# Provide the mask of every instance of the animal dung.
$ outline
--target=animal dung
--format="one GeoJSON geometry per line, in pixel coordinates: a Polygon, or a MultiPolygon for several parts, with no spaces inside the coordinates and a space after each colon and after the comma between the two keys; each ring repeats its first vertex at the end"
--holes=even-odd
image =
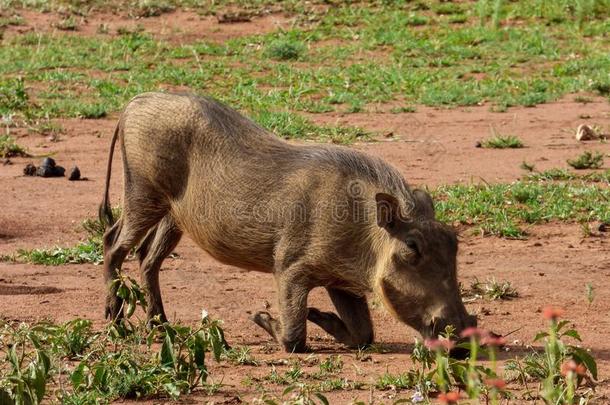
{"type": "Polygon", "coordinates": [[[36,174],[36,170],[37,170],[36,166],[31,163],[28,163],[24,169],[23,171],[25,176],[35,176],[36,174]]]}
{"type": "Polygon", "coordinates": [[[65,168],[56,164],[55,160],[47,156],[42,162],[40,166],[38,167],[30,163],[24,169],[24,175],[28,176],[49,177],[63,177],[65,172],[65,168]]]}
{"type": "Polygon", "coordinates": [[[76,181],[81,179],[81,173],[78,167],[76,166],[75,166],[71,169],[70,174],[68,180],[71,181],[76,181]]]}

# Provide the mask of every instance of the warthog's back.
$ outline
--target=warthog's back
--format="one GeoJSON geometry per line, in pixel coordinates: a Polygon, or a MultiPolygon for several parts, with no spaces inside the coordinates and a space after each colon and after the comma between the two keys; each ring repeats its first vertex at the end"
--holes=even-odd
{"type": "Polygon", "coordinates": [[[402,177],[391,167],[379,160],[350,149],[332,146],[297,146],[286,143],[237,112],[213,100],[189,95],[147,93],[137,97],[126,107],[122,120],[126,174],[143,178],[170,201],[172,214],[179,225],[203,248],[220,261],[243,267],[267,271],[272,269],[278,245],[283,239],[309,237],[299,245],[311,248],[312,244],[321,249],[337,244],[342,235],[349,231],[344,225],[330,224],[332,205],[344,204],[353,196],[348,193],[366,193],[359,196],[374,203],[374,193],[383,190],[408,197],[408,188],[402,177]],[[355,181],[363,190],[349,189],[355,181]],[[317,237],[324,239],[316,242],[310,239],[317,237]]]}

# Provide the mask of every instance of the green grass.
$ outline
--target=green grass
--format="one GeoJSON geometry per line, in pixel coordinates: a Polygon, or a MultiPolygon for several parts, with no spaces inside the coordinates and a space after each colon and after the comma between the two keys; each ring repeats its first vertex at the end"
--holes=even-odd
{"type": "MultiPolygon", "coordinates": [[[[218,43],[195,39],[176,45],[159,40],[140,30],[124,31],[113,37],[26,33],[5,40],[0,52],[0,112],[19,112],[35,117],[74,117],[97,118],[119,110],[128,99],[143,91],[183,87],[214,96],[255,117],[268,111],[307,112],[365,112],[383,103],[398,102],[413,105],[449,106],[488,103],[501,110],[517,105],[532,106],[557,99],[568,92],[595,91],[607,97],[610,93],[610,82],[605,73],[610,68],[605,35],[609,28],[610,3],[598,0],[594,6],[577,11],[565,1],[559,6],[547,4],[543,11],[526,1],[488,2],[484,26],[475,23],[476,11],[458,4],[437,1],[404,3],[400,7],[392,2],[365,3],[356,8],[338,1],[323,14],[303,3],[288,1],[279,6],[299,16],[295,25],[266,34],[245,36],[218,43]],[[484,74],[481,79],[473,79],[472,73],[484,74]],[[492,28],[494,18],[500,27],[492,28]]],[[[156,15],[178,7],[191,7],[204,14],[223,11],[226,1],[210,4],[191,1],[90,2],[36,1],[24,5],[53,11],[62,6],[68,12],[86,14],[89,8],[114,9],[132,16],[156,15]]],[[[270,2],[236,3],[255,14],[270,2]]]]}
{"type": "Polygon", "coordinates": [[[45,322],[33,324],[0,322],[0,353],[5,360],[0,367],[0,404],[32,404],[47,403],[78,404],[109,403],[119,400],[147,399],[156,400],[160,397],[173,400],[200,387],[209,390],[207,382],[209,358],[206,351],[219,362],[222,349],[226,344],[220,322],[204,317],[197,326],[191,327],[185,325],[164,323],[151,331],[146,328],[145,322],[128,321],[118,324],[108,324],[102,331],[94,331],[90,320],[75,319],[64,324],[45,322]],[[159,345],[154,344],[156,340],[162,341],[159,345]]]}
{"type": "Polygon", "coordinates": [[[603,165],[603,161],[604,155],[599,152],[595,152],[585,151],[583,154],[574,159],[567,160],[568,164],[575,169],[579,170],[586,169],[599,169],[603,165]]]}
{"type": "Polygon", "coordinates": [[[0,135],[0,158],[7,158],[20,156],[21,157],[25,157],[29,156],[25,148],[17,144],[14,138],[8,134],[6,135],[0,135]]]}
{"type": "Polygon", "coordinates": [[[63,19],[56,23],[55,25],[58,29],[66,31],[76,31],[78,28],[78,24],[75,17],[74,16],[70,16],[68,17],[63,19]]]}
{"type": "Polygon", "coordinates": [[[3,115],[26,110],[29,104],[29,99],[23,78],[19,77],[0,80],[0,114],[3,115]]]}
{"type": "Polygon", "coordinates": [[[499,300],[510,300],[518,297],[519,295],[518,291],[512,286],[511,282],[507,281],[498,281],[494,278],[490,278],[486,281],[482,282],[477,279],[473,281],[469,290],[465,292],[467,296],[482,297],[486,298],[492,301],[499,300]]]}
{"type": "Polygon", "coordinates": [[[575,223],[595,220],[610,221],[610,212],[607,208],[607,203],[610,198],[610,189],[601,185],[585,183],[560,182],[519,181],[511,184],[479,185],[456,185],[439,187],[435,192],[437,216],[442,221],[472,226],[476,232],[486,235],[495,235],[508,238],[524,238],[527,234],[527,226],[553,221],[571,222],[575,223]]]}
{"type": "MultiPolygon", "coordinates": [[[[0,256],[0,261],[25,262],[35,264],[56,266],[68,264],[80,264],[84,263],[99,264],[103,263],[103,251],[102,238],[105,231],[104,225],[96,218],[88,218],[83,221],[81,225],[87,236],[86,241],[79,242],[75,246],[31,249],[24,249],[18,250],[15,254],[2,258],[0,256]]],[[[121,216],[121,207],[112,208],[113,217],[116,219],[121,216]]]]}
{"type": "Polygon", "coordinates": [[[365,130],[355,127],[318,126],[314,124],[309,120],[299,115],[288,112],[274,112],[264,111],[253,117],[259,124],[273,132],[277,135],[286,139],[307,139],[328,140],[334,143],[346,144],[361,140],[369,140],[371,134],[365,130]]]}
{"type": "Polygon", "coordinates": [[[265,53],[270,58],[278,60],[295,60],[301,58],[305,52],[305,47],[303,43],[296,41],[284,39],[285,40],[279,39],[271,42],[267,47],[265,53]]]}
{"type": "Polygon", "coordinates": [[[550,180],[561,181],[576,180],[580,180],[588,182],[604,182],[610,184],[610,168],[602,172],[594,172],[583,174],[576,173],[563,169],[555,168],[539,172],[528,174],[525,178],[529,180],[547,181],[550,180]]]}
{"type": "Polygon", "coordinates": [[[485,148],[501,149],[514,148],[523,148],[524,146],[523,142],[519,138],[515,136],[510,135],[506,136],[498,135],[490,138],[482,142],[482,146],[485,148]]]}
{"type": "Polygon", "coordinates": [[[99,264],[103,262],[103,258],[102,247],[99,241],[91,240],[79,243],[74,247],[56,247],[48,249],[36,249],[26,250],[22,249],[17,251],[16,260],[34,264],[57,266],[67,264],[79,264],[86,263],[99,264]]]}
{"type": "Polygon", "coordinates": [[[403,389],[410,389],[415,387],[416,382],[412,373],[404,373],[396,375],[386,372],[377,378],[377,380],[375,384],[375,388],[379,390],[387,390],[392,389],[396,390],[403,389]]]}
{"type": "Polygon", "coordinates": [[[259,362],[252,356],[250,352],[250,348],[246,346],[237,346],[227,350],[223,353],[222,357],[230,362],[235,365],[245,365],[258,366],[259,362]]]}

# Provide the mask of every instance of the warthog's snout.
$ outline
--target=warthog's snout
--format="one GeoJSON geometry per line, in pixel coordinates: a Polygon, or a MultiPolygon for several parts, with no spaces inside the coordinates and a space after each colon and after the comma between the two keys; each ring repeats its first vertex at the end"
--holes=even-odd
{"type": "Polygon", "coordinates": [[[462,332],[468,328],[477,326],[478,321],[476,316],[466,313],[462,316],[460,316],[455,319],[436,318],[427,326],[422,334],[425,338],[432,339],[438,338],[438,336],[443,334],[449,327],[452,327],[454,331],[454,335],[457,336],[456,342],[456,346],[450,350],[450,356],[457,359],[463,359],[467,357],[469,353],[468,349],[462,347],[458,347],[459,344],[468,341],[460,337],[462,332]]]}
{"type": "Polygon", "coordinates": [[[462,331],[470,327],[477,327],[477,317],[466,313],[465,315],[450,319],[436,318],[427,326],[426,331],[430,331],[427,333],[423,333],[426,338],[435,338],[444,333],[448,327],[453,327],[455,336],[459,336],[462,331]]]}

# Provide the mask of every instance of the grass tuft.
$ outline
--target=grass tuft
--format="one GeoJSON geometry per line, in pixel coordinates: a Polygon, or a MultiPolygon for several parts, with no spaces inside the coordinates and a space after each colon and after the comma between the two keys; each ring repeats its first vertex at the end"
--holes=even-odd
{"type": "Polygon", "coordinates": [[[482,146],[485,148],[501,149],[512,148],[522,148],[525,146],[522,142],[518,137],[510,135],[506,136],[497,135],[482,142],[482,146]]]}
{"type": "Polygon", "coordinates": [[[492,278],[483,283],[477,279],[471,284],[470,289],[467,293],[476,297],[484,297],[490,300],[510,300],[518,297],[519,295],[517,291],[508,280],[499,282],[494,278],[492,278]]]}
{"type": "Polygon", "coordinates": [[[273,59],[285,61],[286,60],[296,60],[301,58],[304,54],[306,49],[304,44],[300,42],[294,40],[284,39],[279,39],[270,43],[267,47],[265,53],[267,56],[273,59]]]}
{"type": "Polygon", "coordinates": [[[18,145],[13,137],[9,135],[0,135],[0,158],[21,157],[28,157],[29,155],[24,147],[18,145]]]}
{"type": "Polygon", "coordinates": [[[26,250],[22,249],[17,251],[17,259],[25,262],[34,264],[55,266],[67,264],[80,264],[84,263],[101,264],[103,261],[102,247],[100,241],[90,240],[78,243],[75,247],[57,247],[49,249],[36,249],[26,250]]]}
{"type": "Polygon", "coordinates": [[[0,115],[9,114],[15,111],[23,110],[27,109],[29,97],[26,92],[25,86],[25,82],[23,78],[15,78],[17,79],[0,80],[0,115]]]}
{"type": "Polygon", "coordinates": [[[598,152],[593,153],[589,151],[585,151],[583,154],[576,158],[567,160],[568,164],[575,169],[579,170],[586,169],[599,169],[603,164],[603,159],[604,155],[602,153],[598,152]]]}

